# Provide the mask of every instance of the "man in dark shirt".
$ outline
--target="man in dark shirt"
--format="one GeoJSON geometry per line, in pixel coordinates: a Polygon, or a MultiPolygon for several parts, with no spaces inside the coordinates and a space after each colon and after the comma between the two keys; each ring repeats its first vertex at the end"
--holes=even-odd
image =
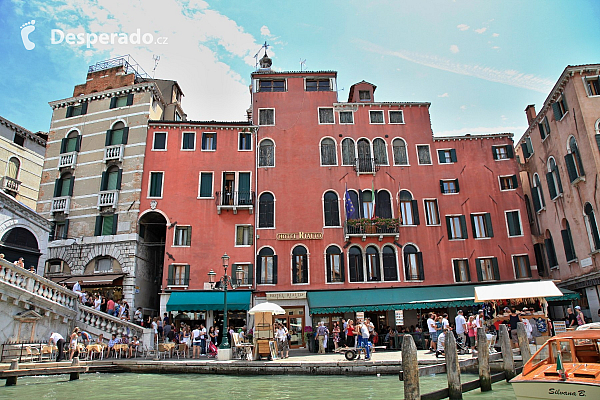
{"type": "Polygon", "coordinates": [[[575,314],[573,312],[572,308],[568,308],[567,311],[567,327],[572,327],[577,326],[577,323],[575,314]]]}

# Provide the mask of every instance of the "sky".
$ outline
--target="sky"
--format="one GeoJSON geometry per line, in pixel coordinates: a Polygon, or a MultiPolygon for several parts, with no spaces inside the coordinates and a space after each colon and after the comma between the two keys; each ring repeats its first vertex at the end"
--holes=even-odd
{"type": "Polygon", "coordinates": [[[307,0],[302,1],[176,0],[0,0],[0,115],[32,131],[49,131],[51,116],[48,102],[72,96],[74,86],[85,82],[88,65],[129,53],[151,77],[178,80],[185,96],[182,105],[190,120],[244,120],[250,101],[248,86],[256,64],[255,54],[262,56],[261,45],[267,41],[274,70],[287,71],[304,70],[338,70],[338,101],[347,101],[350,85],[365,80],[376,85],[375,100],[430,102],[431,124],[435,136],[513,132],[517,141],[527,127],[524,109],[529,104],[541,105],[567,65],[600,63],[600,0],[552,1],[472,1],[450,0],[427,1],[307,0]],[[68,33],[82,34],[83,43],[67,43],[68,33]],[[107,33],[109,43],[94,42],[94,36],[107,33]]]}

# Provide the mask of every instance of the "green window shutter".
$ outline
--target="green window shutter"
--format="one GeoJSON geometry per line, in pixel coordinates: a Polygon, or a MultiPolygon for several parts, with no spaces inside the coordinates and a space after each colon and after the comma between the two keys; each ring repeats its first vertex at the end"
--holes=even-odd
{"type": "Polygon", "coordinates": [[[506,212],[507,225],[508,223],[509,236],[514,236],[516,235],[516,231],[515,222],[513,216],[513,212],[508,212],[507,214],[506,212]]]}
{"type": "Polygon", "coordinates": [[[69,223],[70,221],[68,219],[66,220],[65,221],[63,235],[62,239],[67,239],[68,237],[68,231],[69,223]]]}
{"type": "Polygon", "coordinates": [[[277,263],[278,257],[279,256],[275,255],[273,257],[273,284],[277,284],[277,276],[278,278],[277,269],[277,263]]]}
{"type": "Polygon", "coordinates": [[[218,137],[217,133],[214,133],[213,146],[212,150],[216,150],[217,148],[217,135],[218,137]]]}
{"type": "Polygon", "coordinates": [[[453,239],[451,225],[451,217],[447,216],[444,218],[446,219],[446,223],[447,229],[448,239],[453,239]]]}
{"type": "Polygon", "coordinates": [[[56,228],[57,225],[56,222],[52,222],[51,229],[49,233],[49,237],[48,240],[51,241],[55,240],[55,236],[56,228]]]}
{"type": "Polygon", "coordinates": [[[212,197],[212,182],[213,174],[211,173],[201,173],[200,193],[200,197],[212,197]]]}
{"type": "Polygon", "coordinates": [[[461,282],[460,275],[460,271],[459,267],[458,260],[453,260],[454,272],[455,278],[455,282],[461,282]]]}
{"type": "Polygon", "coordinates": [[[411,200],[411,206],[413,217],[413,222],[415,225],[419,225],[420,223],[420,219],[418,207],[418,201],[416,200],[411,200]]]}
{"type": "Polygon", "coordinates": [[[462,215],[460,216],[461,234],[461,238],[466,239],[468,238],[468,234],[467,230],[466,219],[464,215],[462,215]]]}
{"type": "Polygon", "coordinates": [[[540,123],[538,123],[538,127],[540,134],[541,139],[544,140],[546,137],[546,133],[544,128],[542,124],[540,123]]]}
{"type": "Polygon", "coordinates": [[[292,267],[292,274],[293,280],[292,278],[292,283],[299,283],[297,277],[298,273],[297,268],[297,264],[295,261],[295,257],[292,253],[291,259],[292,267]]]}
{"type": "Polygon", "coordinates": [[[455,148],[450,150],[451,154],[451,161],[453,162],[457,162],[457,157],[455,148]]]}
{"type": "Polygon", "coordinates": [[[532,197],[534,206],[534,211],[537,212],[541,210],[543,208],[542,207],[539,196],[538,190],[536,187],[532,187],[531,190],[532,197]]]}
{"type": "Polygon", "coordinates": [[[521,146],[524,158],[527,159],[530,157],[530,153],[528,148],[527,143],[522,143],[521,146]]]}
{"type": "Polygon", "coordinates": [[[73,192],[75,176],[71,176],[69,183],[68,197],[69,196],[73,196],[73,192]]]}
{"type": "Polygon", "coordinates": [[[531,268],[529,259],[528,255],[527,255],[523,257],[525,257],[527,270],[528,276],[526,277],[532,277],[531,268]]]}
{"type": "Polygon", "coordinates": [[[66,152],[68,138],[63,138],[61,141],[61,146],[60,153],[62,154],[66,152]]]}
{"type": "Polygon", "coordinates": [[[98,215],[100,216],[96,216],[95,225],[95,231],[94,235],[96,236],[100,236],[101,235],[102,225],[102,216],[98,215]]]}
{"type": "Polygon", "coordinates": [[[496,257],[495,257],[493,258],[492,259],[492,264],[494,276],[495,281],[496,280],[500,280],[500,275],[499,270],[498,261],[496,257]]]}
{"type": "Polygon", "coordinates": [[[470,218],[471,222],[473,237],[475,238],[477,237],[476,232],[476,227],[475,216],[474,214],[470,214],[470,218]]]}
{"type": "Polygon", "coordinates": [[[490,213],[486,213],[484,217],[485,220],[486,232],[487,237],[494,237],[492,222],[491,215],[490,213]]]}
{"type": "Polygon", "coordinates": [[[254,235],[254,227],[252,226],[251,225],[248,229],[250,230],[249,239],[249,245],[253,245],[254,235]]]}
{"type": "Polygon", "coordinates": [[[466,265],[467,278],[470,283],[471,280],[470,269],[469,260],[467,259],[464,260],[466,265]]]}
{"type": "Polygon", "coordinates": [[[565,94],[564,91],[561,95],[561,100],[562,100],[565,111],[565,113],[568,112],[569,109],[565,94]]]}
{"type": "Polygon", "coordinates": [[[576,255],[574,250],[572,238],[569,229],[564,229],[566,230],[561,230],[561,235],[562,237],[565,254],[567,261],[570,261],[576,259],[576,255]]]}
{"type": "Polygon", "coordinates": [[[419,279],[420,280],[424,281],[424,273],[423,256],[422,252],[417,252],[416,256],[417,260],[417,265],[418,269],[419,279]]]}
{"type": "Polygon", "coordinates": [[[253,264],[249,264],[247,268],[247,282],[250,286],[251,285],[254,283],[253,280],[253,276],[254,266],[253,264]]]}
{"type": "Polygon", "coordinates": [[[112,134],[112,130],[107,130],[105,140],[105,146],[109,146],[111,143],[112,134]]]}
{"type": "Polygon", "coordinates": [[[259,255],[258,255],[256,257],[256,278],[257,284],[261,284],[262,283],[261,278],[262,257],[259,255]]]}
{"type": "Polygon", "coordinates": [[[173,264],[169,264],[168,267],[168,278],[167,285],[173,285],[174,283],[174,266],[173,264]]]}
{"type": "Polygon", "coordinates": [[[498,154],[496,150],[496,147],[492,146],[491,149],[492,149],[493,159],[496,160],[498,159],[498,154]]]}
{"type": "Polygon", "coordinates": [[[101,180],[100,191],[108,190],[107,189],[107,172],[105,171],[103,171],[101,175],[101,180]]]}
{"type": "Polygon", "coordinates": [[[581,157],[579,150],[577,149],[574,153],[574,154],[577,159],[578,164],[580,171],[580,175],[578,176],[585,176],[585,173],[581,157]]]}
{"type": "Polygon", "coordinates": [[[62,183],[61,179],[56,179],[55,181],[54,192],[54,196],[52,197],[60,197],[62,183]]]}
{"type": "Polygon", "coordinates": [[[78,135],[77,138],[75,146],[75,151],[78,152],[81,150],[82,135],[78,135]]]}
{"type": "Polygon", "coordinates": [[[596,133],[595,138],[597,145],[597,146],[600,151],[600,134],[597,134],[596,133]]]}
{"type": "Polygon", "coordinates": [[[483,276],[482,272],[481,259],[476,259],[476,267],[477,277],[479,282],[483,281],[483,276]]]}
{"type": "Polygon", "coordinates": [[[119,169],[118,171],[116,183],[116,190],[121,190],[122,176],[123,169],[119,169]]]}
{"type": "Polygon", "coordinates": [[[73,116],[73,111],[74,107],[73,106],[69,106],[68,108],[67,106],[66,117],[67,118],[69,118],[73,116]]]}
{"type": "Polygon", "coordinates": [[[189,285],[190,273],[190,265],[188,264],[186,265],[185,266],[185,272],[184,281],[184,285],[189,285]]]}
{"type": "Polygon", "coordinates": [[[113,109],[116,108],[117,101],[117,97],[113,96],[110,101],[110,105],[109,109],[113,109]]]}
{"type": "Polygon", "coordinates": [[[128,93],[127,100],[127,106],[129,106],[133,104],[133,101],[134,95],[135,94],[131,93],[129,95],[128,93]]]}
{"type": "Polygon", "coordinates": [[[442,180],[438,181],[440,182],[440,189],[442,194],[446,193],[445,192],[444,187],[444,181],[442,180]]]}
{"type": "Polygon", "coordinates": [[[343,253],[341,253],[340,256],[340,268],[341,282],[345,282],[345,262],[345,258],[343,253]]]}
{"type": "Polygon", "coordinates": [[[118,223],[118,214],[114,214],[113,217],[112,221],[111,234],[114,235],[117,233],[118,223]]]}
{"type": "Polygon", "coordinates": [[[111,235],[112,233],[113,223],[114,219],[114,215],[104,215],[106,216],[102,216],[102,220],[101,225],[102,223],[101,234],[102,236],[111,235]]]}
{"type": "Polygon", "coordinates": [[[554,182],[553,173],[552,172],[548,172],[547,174],[546,172],[546,178],[548,186],[551,199],[553,199],[557,197],[556,189],[555,186],[554,182]]]}
{"type": "Polygon", "coordinates": [[[161,197],[162,193],[162,180],[163,174],[161,173],[151,173],[150,192],[150,197],[161,197]]]}
{"type": "Polygon", "coordinates": [[[555,177],[557,181],[558,189],[560,193],[563,193],[563,189],[561,180],[560,175],[558,168],[558,166],[554,166],[556,167],[552,170],[555,172],[555,177]]]}
{"type": "Polygon", "coordinates": [[[559,121],[562,117],[562,116],[559,104],[557,102],[553,102],[555,103],[552,103],[552,107],[554,115],[556,121],[559,121]]]}
{"type": "Polygon", "coordinates": [[[512,175],[511,178],[513,185],[513,186],[515,189],[519,187],[518,180],[517,176],[516,175],[512,175]]]}
{"type": "Polygon", "coordinates": [[[129,127],[125,127],[124,129],[123,127],[122,139],[121,144],[127,144],[128,140],[128,137],[129,127]]]}
{"type": "Polygon", "coordinates": [[[567,169],[569,177],[571,183],[575,181],[578,177],[576,168],[575,167],[575,162],[574,157],[572,153],[569,153],[564,156],[565,161],[567,166],[567,169]]]}
{"type": "Polygon", "coordinates": [[[440,164],[445,163],[446,163],[445,153],[444,150],[438,150],[438,161],[440,164]]]}
{"type": "Polygon", "coordinates": [[[459,181],[460,180],[456,179],[455,180],[456,193],[459,193],[460,192],[459,185],[459,181]]]}
{"type": "Polygon", "coordinates": [[[81,115],[83,115],[87,114],[88,104],[87,102],[86,102],[82,104],[82,108],[81,115]]]}
{"type": "Polygon", "coordinates": [[[511,159],[514,158],[514,150],[512,145],[507,145],[506,147],[508,159],[509,158],[511,159]]]}
{"type": "Polygon", "coordinates": [[[191,246],[191,240],[192,228],[193,227],[189,226],[187,228],[187,233],[186,244],[187,246],[191,246]]]}

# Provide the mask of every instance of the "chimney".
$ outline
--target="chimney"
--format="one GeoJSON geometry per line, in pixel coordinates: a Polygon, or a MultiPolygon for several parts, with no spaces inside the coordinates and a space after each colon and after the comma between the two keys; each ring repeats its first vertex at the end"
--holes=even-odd
{"type": "Polygon", "coordinates": [[[525,110],[527,118],[528,124],[531,124],[532,121],[535,120],[536,116],[535,105],[533,104],[531,104],[527,106],[525,110]]]}

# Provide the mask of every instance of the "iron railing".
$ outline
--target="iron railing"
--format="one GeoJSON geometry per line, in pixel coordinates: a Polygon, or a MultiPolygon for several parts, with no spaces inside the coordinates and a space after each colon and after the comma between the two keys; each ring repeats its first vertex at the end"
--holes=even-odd
{"type": "Polygon", "coordinates": [[[380,166],[378,162],[377,162],[375,158],[365,157],[359,157],[355,158],[354,169],[357,173],[362,174],[360,173],[369,174],[373,174],[380,170],[380,166]]]}
{"type": "Polygon", "coordinates": [[[395,236],[399,234],[399,227],[397,223],[387,224],[367,219],[362,219],[358,220],[350,220],[345,222],[344,227],[345,233],[350,236],[355,235],[359,236],[368,235],[391,235],[395,236]]]}
{"type": "Polygon", "coordinates": [[[106,60],[100,61],[93,65],[89,66],[88,73],[91,73],[108,69],[120,66],[124,66],[125,74],[134,73],[136,82],[140,81],[144,79],[151,79],[150,75],[146,73],[143,69],[129,54],[106,60]]]}
{"type": "Polygon", "coordinates": [[[224,207],[254,206],[255,202],[255,191],[220,191],[216,193],[216,202],[217,206],[224,207]]]}

